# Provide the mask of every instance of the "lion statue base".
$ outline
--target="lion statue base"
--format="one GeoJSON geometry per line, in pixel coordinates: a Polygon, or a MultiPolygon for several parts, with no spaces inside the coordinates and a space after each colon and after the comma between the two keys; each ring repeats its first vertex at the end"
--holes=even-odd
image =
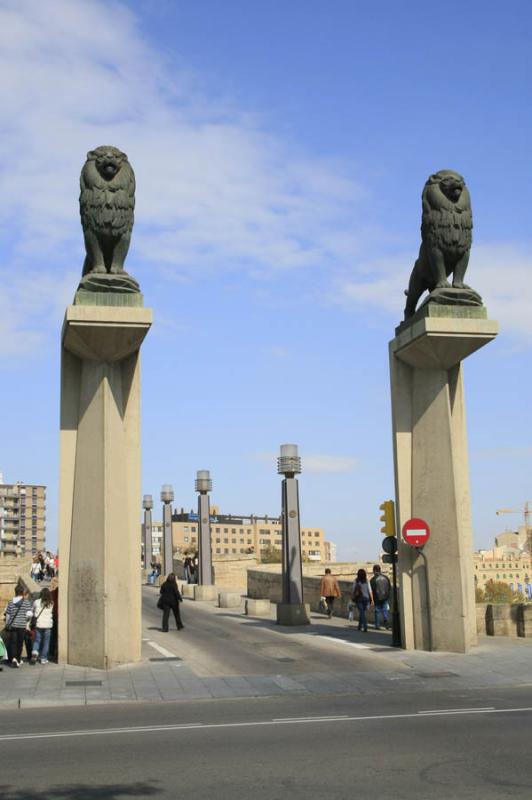
{"type": "Polygon", "coordinates": [[[77,291],[82,291],[106,293],[140,293],[140,288],[139,283],[130,275],[124,271],[118,274],[106,273],[89,273],[81,278],[77,291]]]}

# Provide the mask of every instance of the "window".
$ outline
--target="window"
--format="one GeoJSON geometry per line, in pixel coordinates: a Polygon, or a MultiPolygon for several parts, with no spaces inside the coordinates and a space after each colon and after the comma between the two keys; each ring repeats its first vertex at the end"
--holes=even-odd
{"type": "Polygon", "coordinates": [[[233,538],[231,541],[232,544],[236,544],[236,538],[233,538]]]}
{"type": "Polygon", "coordinates": [[[228,528],[224,528],[223,531],[224,534],[228,534],[228,528]]]}
{"type": "Polygon", "coordinates": [[[224,543],[228,544],[229,542],[228,538],[224,538],[224,543]]]}
{"type": "Polygon", "coordinates": [[[231,552],[234,553],[238,552],[237,551],[234,547],[231,552]]]}
{"type": "Polygon", "coordinates": [[[252,543],[252,539],[248,539],[247,542],[248,545],[251,545],[252,543]]]}
{"type": "Polygon", "coordinates": [[[229,549],[228,548],[224,548],[224,554],[228,554],[229,553],[229,549]]]}
{"type": "Polygon", "coordinates": [[[216,538],[216,543],[219,544],[221,543],[221,539],[220,538],[216,538]]]}
{"type": "Polygon", "coordinates": [[[189,526],[184,526],[183,530],[188,533],[189,528],[187,527],[189,526]]]}
{"type": "Polygon", "coordinates": [[[218,527],[216,527],[215,531],[216,533],[220,533],[221,531],[222,530],[218,527]]]}
{"type": "Polygon", "coordinates": [[[221,553],[221,548],[216,548],[216,553],[219,554],[221,553]]]}
{"type": "Polygon", "coordinates": [[[231,534],[236,534],[236,529],[234,528],[231,529],[231,534]]]}
{"type": "Polygon", "coordinates": [[[188,536],[184,536],[184,542],[189,542],[189,538],[188,536]]]}
{"type": "Polygon", "coordinates": [[[196,532],[196,526],[191,526],[191,530],[192,532],[196,532]]]}

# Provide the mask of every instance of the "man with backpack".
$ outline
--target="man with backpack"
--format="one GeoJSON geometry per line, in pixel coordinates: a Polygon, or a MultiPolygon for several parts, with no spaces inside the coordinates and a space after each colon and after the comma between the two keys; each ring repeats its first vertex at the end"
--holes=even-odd
{"type": "Polygon", "coordinates": [[[380,616],[382,615],[383,621],[385,628],[389,629],[389,601],[391,590],[391,585],[388,577],[382,574],[380,565],[374,565],[373,570],[373,576],[370,581],[371,589],[374,601],[375,625],[376,630],[380,630],[380,616]]]}

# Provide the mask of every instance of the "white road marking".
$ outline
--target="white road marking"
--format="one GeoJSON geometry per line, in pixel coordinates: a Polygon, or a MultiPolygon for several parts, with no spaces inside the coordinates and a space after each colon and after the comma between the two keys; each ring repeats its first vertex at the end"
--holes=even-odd
{"type": "Polygon", "coordinates": [[[360,643],[352,642],[337,638],[332,636],[323,635],[319,635],[315,638],[325,639],[329,641],[333,641],[342,644],[358,649],[371,650],[371,645],[368,645],[360,643]]]}
{"type": "Polygon", "coordinates": [[[446,713],[452,714],[455,713],[464,713],[484,711],[496,711],[495,707],[472,707],[470,708],[439,709],[433,710],[428,710],[418,711],[417,713],[421,715],[428,715],[446,713]]]}
{"type": "Polygon", "coordinates": [[[162,655],[168,658],[176,658],[175,653],[172,652],[161,646],[155,642],[151,641],[152,640],[147,640],[148,645],[153,648],[162,655]]]}
{"type": "MultiPolygon", "coordinates": [[[[94,736],[147,733],[155,733],[177,731],[257,727],[265,727],[279,725],[338,722],[362,721],[366,723],[377,721],[400,719],[424,719],[437,716],[455,716],[458,711],[435,711],[428,715],[424,715],[417,712],[410,713],[337,717],[311,718],[299,718],[280,720],[270,720],[227,723],[190,723],[178,725],[147,726],[126,728],[88,729],[84,730],[0,735],[0,742],[39,739],[70,738],[85,736],[94,736]]],[[[472,715],[477,714],[520,713],[532,712],[532,707],[520,707],[483,710],[485,709],[464,710],[459,713],[472,715]]]]}
{"type": "Polygon", "coordinates": [[[277,718],[275,718],[271,721],[276,722],[285,722],[308,721],[326,721],[347,719],[349,715],[338,715],[334,716],[328,716],[306,717],[277,718]]]}

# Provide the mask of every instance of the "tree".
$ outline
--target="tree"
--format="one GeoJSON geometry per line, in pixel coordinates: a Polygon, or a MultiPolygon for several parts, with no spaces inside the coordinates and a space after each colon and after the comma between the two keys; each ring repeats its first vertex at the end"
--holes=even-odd
{"type": "Polygon", "coordinates": [[[280,549],[272,545],[268,545],[260,550],[261,559],[262,563],[281,563],[282,559],[282,554],[280,549]]]}
{"type": "Polygon", "coordinates": [[[495,581],[489,580],[483,590],[477,588],[476,593],[477,602],[500,603],[521,603],[526,601],[521,592],[511,589],[507,583],[500,581],[495,581]]]}

